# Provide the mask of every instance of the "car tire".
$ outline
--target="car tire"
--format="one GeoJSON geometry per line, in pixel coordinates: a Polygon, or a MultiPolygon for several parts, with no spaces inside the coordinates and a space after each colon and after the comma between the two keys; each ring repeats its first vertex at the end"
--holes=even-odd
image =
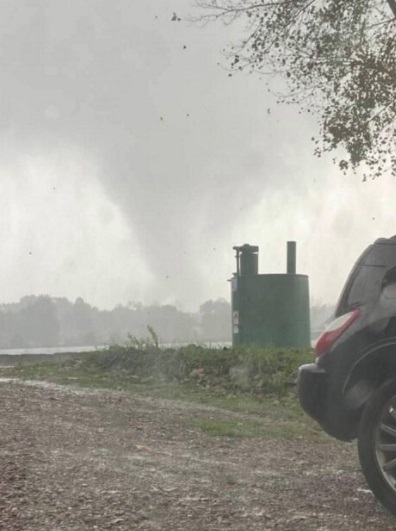
{"type": "Polygon", "coordinates": [[[396,516],[396,380],[390,380],[377,389],[369,400],[363,412],[359,426],[358,439],[358,451],[360,463],[367,483],[377,499],[387,510],[396,516]]]}

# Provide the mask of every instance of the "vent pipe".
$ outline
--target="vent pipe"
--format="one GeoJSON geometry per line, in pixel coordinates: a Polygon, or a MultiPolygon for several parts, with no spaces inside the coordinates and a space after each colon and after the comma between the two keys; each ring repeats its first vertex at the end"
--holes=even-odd
{"type": "Polygon", "coordinates": [[[294,241],[288,241],[287,244],[287,274],[296,274],[296,242],[294,241]]]}

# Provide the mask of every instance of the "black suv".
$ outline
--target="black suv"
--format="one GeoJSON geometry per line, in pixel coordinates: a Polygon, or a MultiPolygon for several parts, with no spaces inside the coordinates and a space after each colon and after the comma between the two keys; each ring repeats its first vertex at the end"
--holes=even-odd
{"type": "Polygon", "coordinates": [[[360,463],[367,481],[374,494],[387,509],[396,515],[396,236],[389,239],[379,239],[367,248],[357,261],[348,278],[337,305],[334,319],[319,338],[316,345],[316,363],[300,367],[298,379],[298,394],[303,409],[320,424],[327,433],[338,439],[348,441],[357,438],[360,463]]]}

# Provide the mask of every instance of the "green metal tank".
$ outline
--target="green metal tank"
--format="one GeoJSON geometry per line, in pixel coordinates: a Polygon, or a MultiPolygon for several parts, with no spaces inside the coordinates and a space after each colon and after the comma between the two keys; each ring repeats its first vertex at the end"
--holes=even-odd
{"type": "Polygon", "coordinates": [[[258,274],[258,247],[246,244],[242,246],[236,247],[237,271],[231,280],[232,294],[232,316],[233,344],[257,344],[262,346],[291,347],[301,348],[310,347],[309,281],[308,276],[296,274],[296,242],[287,242],[287,274],[258,274]]]}

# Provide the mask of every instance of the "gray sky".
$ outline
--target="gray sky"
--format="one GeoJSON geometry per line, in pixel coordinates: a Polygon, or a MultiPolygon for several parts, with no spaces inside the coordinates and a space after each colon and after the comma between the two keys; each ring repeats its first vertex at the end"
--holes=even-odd
{"type": "Polygon", "coordinates": [[[355,258],[372,239],[395,234],[393,200],[396,183],[389,178],[363,184],[358,176],[342,176],[330,159],[314,159],[310,137],[316,133],[315,124],[289,107],[277,107],[260,78],[246,75],[230,78],[218,62],[225,62],[220,52],[228,42],[239,37],[238,28],[213,25],[201,29],[184,22],[171,22],[172,12],[182,15],[193,11],[185,0],[72,0],[1,0],[0,167],[0,253],[1,302],[17,301],[22,295],[46,293],[73,299],[79,296],[102,309],[130,301],[176,303],[184,309],[194,309],[208,298],[229,297],[228,279],[234,270],[233,245],[248,243],[260,245],[260,272],[284,272],[286,240],[298,241],[298,272],[309,274],[312,301],[334,302],[355,258]]]}

